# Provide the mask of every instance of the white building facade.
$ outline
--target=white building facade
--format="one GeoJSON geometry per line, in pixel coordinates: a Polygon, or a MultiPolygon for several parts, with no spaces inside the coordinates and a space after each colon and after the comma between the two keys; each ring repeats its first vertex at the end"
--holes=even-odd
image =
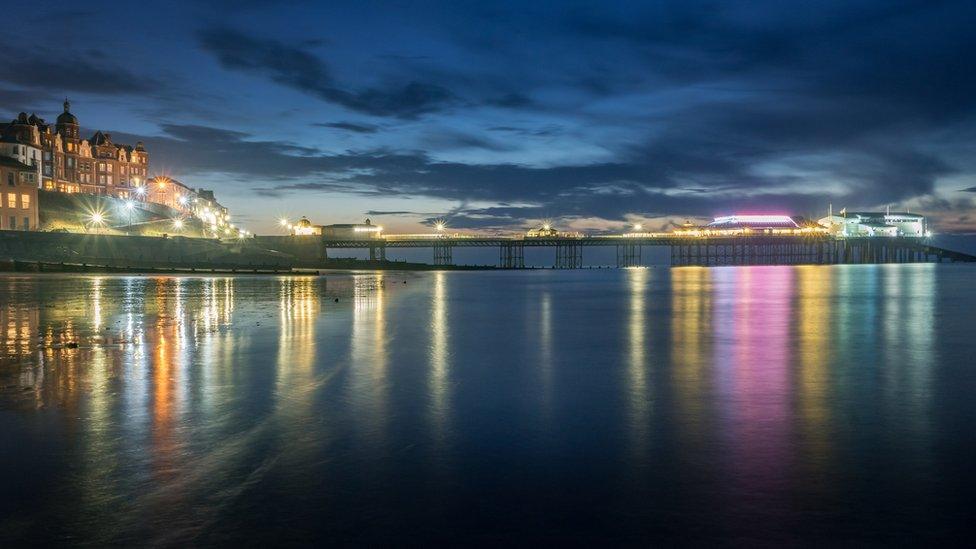
{"type": "Polygon", "coordinates": [[[847,212],[837,215],[830,215],[819,220],[819,224],[827,228],[834,235],[844,237],[915,237],[920,238],[930,236],[930,232],[927,228],[924,216],[907,212],[847,212]]]}

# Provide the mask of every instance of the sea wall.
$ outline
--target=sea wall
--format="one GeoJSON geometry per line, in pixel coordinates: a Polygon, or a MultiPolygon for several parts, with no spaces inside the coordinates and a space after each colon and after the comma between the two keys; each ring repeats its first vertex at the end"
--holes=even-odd
{"type": "Polygon", "coordinates": [[[248,246],[256,246],[261,248],[291,255],[303,261],[321,261],[327,259],[326,250],[322,243],[322,236],[303,235],[305,236],[256,236],[246,241],[248,246]]]}
{"type": "Polygon", "coordinates": [[[10,260],[148,268],[178,266],[249,266],[253,265],[272,266],[290,266],[295,263],[295,258],[289,255],[249,245],[222,242],[212,239],[177,237],[126,236],[46,232],[0,231],[0,258],[10,260]]]}

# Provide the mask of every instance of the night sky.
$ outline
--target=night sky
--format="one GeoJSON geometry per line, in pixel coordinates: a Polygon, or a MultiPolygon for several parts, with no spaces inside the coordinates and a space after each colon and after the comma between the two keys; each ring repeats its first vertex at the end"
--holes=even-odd
{"type": "Polygon", "coordinates": [[[356,222],[367,216],[392,230],[416,230],[442,216],[454,229],[522,229],[550,217],[561,229],[616,230],[637,220],[656,230],[684,220],[736,212],[785,212],[812,217],[825,215],[829,202],[837,209],[898,208],[930,214],[941,232],[976,230],[976,2],[842,0],[834,2],[556,2],[283,2],[271,7],[262,2],[120,2],[32,3],[5,12],[0,61],[0,114],[7,120],[23,109],[53,121],[67,95],[86,136],[101,128],[120,142],[146,141],[153,170],[197,187],[213,188],[246,228],[273,233],[277,216],[309,216],[315,223],[356,222]]]}

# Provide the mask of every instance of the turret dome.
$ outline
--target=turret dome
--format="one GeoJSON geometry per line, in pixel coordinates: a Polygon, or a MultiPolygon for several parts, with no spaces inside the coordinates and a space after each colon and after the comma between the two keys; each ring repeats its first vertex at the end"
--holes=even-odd
{"type": "Polygon", "coordinates": [[[78,125],[78,120],[70,111],[70,103],[66,98],[63,105],[64,107],[64,112],[57,117],[56,122],[58,125],[65,124],[69,124],[78,125]]]}

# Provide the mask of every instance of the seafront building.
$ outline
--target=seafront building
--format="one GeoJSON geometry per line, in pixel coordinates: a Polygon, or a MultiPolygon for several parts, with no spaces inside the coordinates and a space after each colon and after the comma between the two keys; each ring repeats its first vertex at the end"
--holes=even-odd
{"type": "Polygon", "coordinates": [[[831,214],[819,220],[820,224],[828,229],[831,234],[842,237],[866,237],[877,236],[900,237],[927,237],[931,234],[926,225],[924,216],[907,212],[847,212],[843,210],[840,214],[836,215],[831,214]]]}
{"type": "Polygon", "coordinates": [[[21,161],[38,167],[41,189],[66,193],[82,193],[127,198],[133,195],[136,188],[144,184],[148,174],[149,154],[141,141],[131,145],[113,143],[111,133],[96,131],[89,139],[82,138],[79,120],[70,110],[70,102],[65,100],[62,111],[53,125],[34,114],[21,113],[9,123],[0,126],[5,146],[20,145],[22,149],[21,161]]]}
{"type": "Polygon", "coordinates": [[[371,220],[367,218],[363,224],[344,224],[314,225],[308,218],[304,216],[292,225],[286,220],[281,220],[281,225],[287,229],[292,236],[321,236],[331,239],[362,240],[372,240],[381,238],[383,227],[372,224],[371,220]]]}
{"type": "Polygon", "coordinates": [[[38,226],[38,188],[35,168],[16,159],[0,155],[0,230],[36,230],[38,226]]]}
{"type": "Polygon", "coordinates": [[[689,223],[674,229],[673,233],[678,236],[728,236],[769,235],[807,235],[827,232],[826,228],[801,218],[785,215],[757,214],[738,214],[717,217],[703,227],[689,223]]]}
{"type": "Polygon", "coordinates": [[[843,238],[866,237],[926,237],[932,234],[927,228],[924,216],[905,212],[847,212],[844,210],[838,215],[829,214],[815,222],[804,218],[787,215],[753,214],[741,214],[716,217],[708,224],[700,226],[689,223],[674,230],[674,234],[682,236],[789,235],[827,234],[843,238]]]}
{"type": "MultiPolygon", "coordinates": [[[[130,206],[142,203],[155,214],[168,210],[171,217],[198,217],[211,236],[226,236],[238,231],[231,225],[229,211],[215,200],[213,191],[192,188],[170,177],[151,175],[149,152],[141,140],[132,145],[115,142],[110,133],[98,130],[85,140],[77,116],[71,112],[71,103],[65,99],[62,112],[52,125],[35,114],[21,113],[8,123],[0,123],[0,157],[15,161],[33,172],[31,180],[35,187],[31,204],[34,211],[29,226],[32,231],[40,228],[38,209],[38,188],[45,192],[102,196],[121,200],[130,206]]],[[[2,229],[10,227],[9,219],[5,216],[2,229]]],[[[16,170],[21,168],[5,163],[7,169],[16,170]]],[[[24,222],[19,220],[16,227],[25,228],[24,222]]],[[[78,212],[82,216],[91,212],[78,212]]]]}

